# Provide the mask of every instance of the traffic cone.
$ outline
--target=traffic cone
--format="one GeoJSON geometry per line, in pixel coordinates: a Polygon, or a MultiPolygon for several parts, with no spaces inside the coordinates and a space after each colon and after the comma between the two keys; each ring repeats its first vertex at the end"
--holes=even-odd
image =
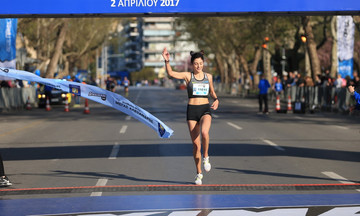
{"type": "Polygon", "coordinates": [[[88,104],[88,99],[85,99],[85,107],[84,114],[89,114],[90,112],[88,104]]]}
{"type": "Polygon", "coordinates": [[[31,110],[32,109],[31,105],[29,101],[30,101],[30,97],[28,97],[26,105],[26,110],[31,110]]]}
{"type": "Polygon", "coordinates": [[[68,97],[67,96],[65,99],[65,107],[64,111],[67,112],[69,112],[68,97]]]}
{"type": "Polygon", "coordinates": [[[47,97],[46,104],[46,111],[50,111],[51,109],[49,99],[49,97],[47,97]]]}
{"type": "Polygon", "coordinates": [[[291,96],[288,96],[288,100],[287,111],[292,111],[292,105],[291,100],[291,96]]]}
{"type": "Polygon", "coordinates": [[[276,101],[276,111],[279,112],[281,108],[280,107],[280,98],[281,97],[277,96],[276,101]]]}

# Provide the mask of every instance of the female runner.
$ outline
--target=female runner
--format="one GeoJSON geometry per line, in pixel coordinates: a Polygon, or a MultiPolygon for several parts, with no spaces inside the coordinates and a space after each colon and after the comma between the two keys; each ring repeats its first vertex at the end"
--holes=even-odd
{"type": "Polygon", "coordinates": [[[201,185],[203,176],[201,166],[201,145],[203,149],[203,163],[205,171],[209,172],[211,169],[208,152],[209,148],[209,132],[211,125],[212,116],[211,115],[211,109],[215,110],[218,108],[219,102],[213,87],[213,78],[211,74],[203,72],[204,62],[204,55],[203,51],[194,53],[195,52],[190,52],[191,58],[191,62],[193,66],[193,72],[176,72],[172,70],[169,61],[170,55],[166,48],[164,48],[162,55],[165,61],[166,70],[168,75],[176,79],[184,79],[187,84],[188,99],[187,114],[187,121],[189,130],[193,145],[193,155],[195,162],[197,173],[194,184],[201,185]],[[208,97],[209,93],[214,100],[210,107],[208,97]],[[201,137],[199,136],[201,131],[201,137]]]}

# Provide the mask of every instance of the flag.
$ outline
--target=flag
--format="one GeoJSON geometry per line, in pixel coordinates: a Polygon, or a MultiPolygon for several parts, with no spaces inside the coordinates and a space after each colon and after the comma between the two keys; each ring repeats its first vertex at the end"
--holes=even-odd
{"type": "MultiPolygon", "coordinates": [[[[13,19],[8,18],[4,19],[0,19],[0,67],[3,67],[15,69],[16,67],[16,45],[17,23],[17,19],[13,19]]],[[[8,78],[0,76],[0,80],[10,80],[12,79],[8,78]]]]}
{"type": "Polygon", "coordinates": [[[338,73],[344,78],[349,75],[352,79],[353,77],[352,73],[353,69],[353,62],[354,42],[355,24],[354,24],[352,16],[337,16],[337,43],[338,69],[338,73]]]}

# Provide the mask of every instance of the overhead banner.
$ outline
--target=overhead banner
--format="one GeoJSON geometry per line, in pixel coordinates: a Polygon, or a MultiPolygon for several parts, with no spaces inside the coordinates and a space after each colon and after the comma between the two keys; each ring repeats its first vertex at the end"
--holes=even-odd
{"type": "MultiPolygon", "coordinates": [[[[0,19],[0,67],[3,67],[15,69],[16,67],[16,45],[17,23],[17,19],[0,19]]],[[[8,78],[0,76],[0,80],[8,80],[8,78]]]]}
{"type": "Polygon", "coordinates": [[[354,45],[354,41],[355,25],[351,16],[337,16],[337,46],[338,68],[338,72],[344,79],[347,75],[353,78],[352,70],[353,72],[353,59],[354,45]]]}
{"type": "Polygon", "coordinates": [[[5,68],[0,68],[0,76],[3,76],[21,80],[40,83],[51,87],[57,89],[77,95],[97,102],[113,108],[123,112],[131,116],[145,124],[157,132],[158,136],[162,138],[168,138],[172,135],[173,131],[171,128],[167,127],[164,123],[148,112],[120,95],[100,88],[95,86],[74,82],[57,79],[53,79],[43,78],[29,72],[5,68]]]}
{"type": "Polygon", "coordinates": [[[120,15],[124,16],[139,15],[143,15],[150,16],[156,14],[201,14],[201,13],[218,15],[222,13],[281,13],[287,14],[292,13],[315,12],[333,12],[334,14],[349,13],[358,13],[360,10],[359,0],[294,0],[290,1],[286,0],[274,0],[270,1],[266,0],[195,0],[75,0],[60,0],[56,1],[42,0],[1,0],[2,7],[0,11],[0,16],[5,16],[14,15],[31,17],[49,15],[87,16],[92,15],[101,14],[113,16],[120,15]]]}

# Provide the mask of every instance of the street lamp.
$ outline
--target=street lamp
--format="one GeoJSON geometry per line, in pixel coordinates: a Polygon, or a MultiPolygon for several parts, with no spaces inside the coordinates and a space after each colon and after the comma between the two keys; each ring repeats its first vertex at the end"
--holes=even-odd
{"type": "Polygon", "coordinates": [[[304,43],[308,42],[307,41],[307,39],[305,35],[301,35],[301,41],[304,43]]]}
{"type": "Polygon", "coordinates": [[[306,43],[307,43],[307,39],[306,35],[301,35],[301,40],[304,44],[305,58],[305,72],[306,76],[310,76],[311,78],[311,73],[310,62],[309,55],[306,43]]]}

